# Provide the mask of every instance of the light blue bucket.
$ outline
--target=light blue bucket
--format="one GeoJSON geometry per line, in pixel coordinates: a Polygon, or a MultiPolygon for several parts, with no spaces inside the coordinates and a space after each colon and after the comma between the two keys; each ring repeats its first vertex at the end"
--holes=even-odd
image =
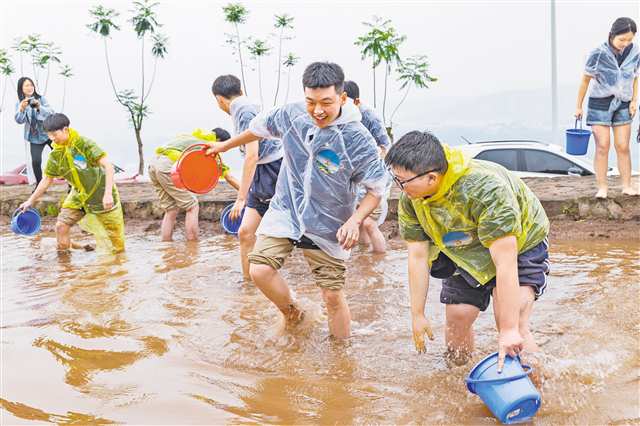
{"type": "Polygon", "coordinates": [[[497,369],[498,355],[496,351],[482,360],[472,369],[466,381],[469,391],[478,395],[494,415],[504,424],[511,424],[529,421],[536,413],[541,405],[541,396],[527,375],[533,371],[531,367],[521,365],[519,357],[513,358],[507,356],[502,372],[498,374],[497,369]]]}
{"type": "Polygon", "coordinates": [[[22,212],[19,208],[14,213],[11,222],[11,228],[14,233],[29,236],[34,235],[40,231],[41,225],[41,220],[40,215],[37,210],[30,208],[22,212]]]}
{"type": "Polygon", "coordinates": [[[585,155],[587,152],[589,141],[591,135],[591,131],[582,129],[582,121],[577,119],[576,118],[575,128],[566,130],[566,153],[573,155],[585,155]],[[580,122],[580,128],[578,128],[578,122],[580,122]]]}
{"type": "Polygon", "coordinates": [[[220,221],[224,230],[228,233],[235,235],[237,235],[241,224],[244,212],[244,207],[239,217],[234,220],[230,219],[230,213],[233,207],[233,204],[230,204],[223,209],[221,216],[220,221]]]}

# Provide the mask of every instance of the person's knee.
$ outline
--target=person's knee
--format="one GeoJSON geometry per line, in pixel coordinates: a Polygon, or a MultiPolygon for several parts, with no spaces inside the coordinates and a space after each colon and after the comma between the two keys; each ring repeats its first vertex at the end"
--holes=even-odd
{"type": "Polygon", "coordinates": [[[58,221],[59,222],[56,222],[55,228],[56,234],[60,237],[64,237],[68,235],[70,230],[70,226],[62,222],[58,221]]]}
{"type": "Polygon", "coordinates": [[[239,238],[241,243],[247,243],[251,242],[255,240],[255,234],[251,228],[247,226],[241,226],[238,231],[238,236],[239,238]]]}
{"type": "Polygon", "coordinates": [[[270,281],[277,272],[277,270],[270,265],[260,264],[251,263],[250,265],[249,272],[252,279],[257,283],[265,281],[270,281]]]}
{"type": "Polygon", "coordinates": [[[478,309],[470,305],[462,304],[454,304],[450,305],[447,305],[446,314],[446,322],[448,328],[462,331],[466,331],[471,327],[478,313],[478,309]]]}
{"type": "Polygon", "coordinates": [[[629,143],[624,143],[622,144],[616,144],[615,146],[616,154],[619,156],[628,156],[630,153],[629,143]]]}
{"type": "Polygon", "coordinates": [[[596,153],[602,155],[608,155],[608,153],[610,149],[610,141],[611,140],[607,139],[605,140],[601,140],[596,143],[596,153]]]}
{"type": "Polygon", "coordinates": [[[344,303],[344,296],[341,290],[322,289],[322,295],[323,299],[328,309],[332,311],[339,309],[344,303]]]}

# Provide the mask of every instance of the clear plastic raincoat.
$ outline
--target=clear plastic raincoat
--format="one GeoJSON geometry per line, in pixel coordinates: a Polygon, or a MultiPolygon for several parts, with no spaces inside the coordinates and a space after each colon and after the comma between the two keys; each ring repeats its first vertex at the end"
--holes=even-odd
{"type": "Polygon", "coordinates": [[[256,233],[271,236],[298,240],[304,235],[310,239],[327,254],[338,259],[347,259],[350,253],[342,248],[336,238],[337,231],[351,216],[355,210],[358,184],[362,184],[375,196],[382,196],[385,190],[386,174],[378,156],[375,141],[362,124],[359,110],[352,103],[346,103],[342,108],[341,115],[328,128],[318,128],[308,114],[303,103],[287,105],[259,115],[250,123],[249,131],[262,138],[277,138],[283,141],[284,157],[276,187],[276,192],[256,233]]]}
{"type": "MultiPolygon", "coordinates": [[[[257,116],[259,112],[259,107],[251,102],[246,96],[241,96],[234,99],[230,105],[230,111],[234,127],[235,134],[241,133],[249,128],[250,121],[257,116]]],[[[280,140],[274,139],[266,139],[260,141],[259,146],[258,160],[257,164],[267,164],[277,160],[283,157],[282,144],[280,140]]],[[[240,150],[244,159],[246,149],[241,145],[240,150]]]]}
{"type": "Polygon", "coordinates": [[[490,162],[479,160],[469,160],[461,151],[444,146],[448,167],[437,193],[426,199],[409,199],[403,192],[398,207],[400,233],[403,239],[411,241],[430,241],[430,263],[437,258],[440,251],[447,255],[457,266],[466,271],[481,284],[485,284],[497,274],[488,247],[497,239],[513,234],[517,239],[519,253],[529,250],[544,240],[549,230],[549,222],[541,204],[524,182],[501,166],[490,162]]]}
{"type": "Polygon", "coordinates": [[[613,96],[616,104],[611,108],[614,108],[622,102],[627,102],[632,99],[633,91],[633,80],[640,75],[640,48],[634,44],[629,53],[620,66],[619,66],[613,49],[607,41],[591,52],[586,62],[584,73],[594,78],[590,88],[590,96],[596,98],[603,98],[613,96]]]}
{"type": "Polygon", "coordinates": [[[63,177],[72,187],[61,207],[71,209],[84,210],[86,214],[79,225],[88,232],[94,234],[98,244],[110,242],[112,246],[112,250],[118,252],[124,250],[124,223],[118,191],[114,183],[112,190],[114,207],[108,211],[104,210],[102,199],[104,195],[106,174],[98,162],[107,154],[92,141],[79,135],[77,131],[69,128],[70,135],[68,143],[63,145],[54,143],[44,172],[47,177],[63,177]]]}

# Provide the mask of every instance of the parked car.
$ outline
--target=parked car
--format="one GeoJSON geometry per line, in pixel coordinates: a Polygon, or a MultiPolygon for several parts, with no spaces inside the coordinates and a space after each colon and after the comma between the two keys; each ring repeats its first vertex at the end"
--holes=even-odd
{"type": "MultiPolygon", "coordinates": [[[[495,162],[514,172],[521,177],[552,177],[572,175],[577,176],[589,176],[595,174],[593,165],[583,158],[567,154],[560,146],[533,140],[503,140],[472,142],[463,137],[468,144],[457,147],[473,158],[495,162]]],[[[607,175],[619,175],[618,170],[614,167],[610,167],[607,175]]]]}
{"type": "MultiPolygon", "coordinates": [[[[14,169],[0,175],[0,185],[15,185],[28,184],[27,168],[25,164],[22,164],[14,169]]],[[[145,179],[136,174],[131,176],[126,174],[125,170],[114,164],[115,174],[114,178],[116,183],[129,183],[140,182],[145,179]]],[[[64,183],[65,179],[54,179],[54,183],[64,183]]]]}

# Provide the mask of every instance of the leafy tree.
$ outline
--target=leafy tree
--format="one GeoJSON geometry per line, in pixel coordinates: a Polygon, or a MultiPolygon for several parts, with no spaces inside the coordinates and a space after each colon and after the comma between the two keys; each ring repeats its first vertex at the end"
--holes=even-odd
{"type": "Polygon", "coordinates": [[[10,82],[11,76],[15,71],[7,50],[3,49],[0,49],[0,73],[3,77],[4,75],[3,82],[2,97],[0,101],[0,114],[3,110],[4,100],[7,86],[10,82]]]}
{"type": "Polygon", "coordinates": [[[284,103],[286,104],[288,100],[290,88],[290,79],[293,67],[297,64],[300,58],[294,54],[290,52],[285,59],[282,64],[286,68],[288,69],[287,76],[287,85],[286,90],[285,99],[284,103]]]}
{"type": "Polygon", "coordinates": [[[261,57],[268,55],[272,48],[268,46],[266,40],[254,39],[250,39],[250,42],[248,46],[248,49],[252,57],[256,62],[257,67],[259,92],[261,107],[264,107],[262,84],[261,61],[261,57]]]}
{"type": "Polygon", "coordinates": [[[275,16],[276,23],[275,21],[274,27],[279,30],[278,41],[278,59],[277,79],[276,90],[274,98],[274,106],[276,105],[279,93],[280,86],[281,80],[281,68],[284,63],[282,59],[282,50],[283,40],[288,39],[285,35],[285,31],[289,29],[293,29],[292,23],[294,18],[286,14],[276,15],[275,16]]]}
{"type": "Polygon", "coordinates": [[[247,88],[244,73],[244,65],[242,55],[242,40],[240,35],[239,26],[246,22],[249,12],[241,3],[230,3],[223,7],[223,11],[226,21],[232,24],[235,30],[235,34],[229,36],[227,42],[234,45],[239,59],[240,65],[242,83],[244,94],[247,95],[247,88]]]}
{"type": "Polygon", "coordinates": [[[397,81],[401,83],[400,89],[406,89],[401,100],[400,101],[393,111],[390,120],[393,126],[393,119],[402,104],[403,104],[407,97],[411,88],[414,87],[419,89],[424,88],[429,88],[429,83],[436,82],[437,78],[431,75],[429,71],[429,65],[426,55],[416,55],[410,57],[403,61],[402,61],[397,70],[398,76],[397,81]]]}
{"type": "Polygon", "coordinates": [[[73,76],[72,70],[70,66],[68,65],[63,65],[59,73],[59,75],[63,77],[63,93],[61,105],[61,111],[64,111],[65,102],[66,94],[66,86],[67,80],[73,76]]]}

